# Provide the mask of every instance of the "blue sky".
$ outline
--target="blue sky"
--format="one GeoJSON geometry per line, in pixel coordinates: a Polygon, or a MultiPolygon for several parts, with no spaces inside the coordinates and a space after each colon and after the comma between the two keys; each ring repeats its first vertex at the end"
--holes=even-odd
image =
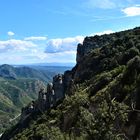
{"type": "Polygon", "coordinates": [[[54,62],[65,63],[74,63],[75,61],[77,44],[82,42],[85,36],[88,36],[97,34],[110,33],[135,27],[140,25],[140,0],[0,0],[0,63],[17,64],[40,63],[50,63],[54,62]]]}

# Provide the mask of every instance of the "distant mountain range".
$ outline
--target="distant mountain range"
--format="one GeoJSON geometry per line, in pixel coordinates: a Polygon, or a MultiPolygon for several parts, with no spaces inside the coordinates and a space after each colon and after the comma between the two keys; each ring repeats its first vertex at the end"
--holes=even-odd
{"type": "Polygon", "coordinates": [[[27,67],[29,67],[40,71],[44,73],[49,73],[47,72],[54,74],[55,75],[59,73],[63,74],[66,70],[70,70],[73,68],[69,66],[45,66],[33,65],[35,66],[31,65],[29,66],[27,67]]]}
{"type": "Polygon", "coordinates": [[[51,80],[51,76],[55,73],[50,72],[44,73],[46,72],[38,71],[38,70],[27,67],[23,66],[25,67],[14,67],[10,65],[4,64],[5,65],[1,65],[0,68],[0,77],[6,78],[9,79],[25,78],[33,78],[38,79],[42,81],[47,82],[51,80]]]}
{"type": "MultiPolygon", "coordinates": [[[[54,62],[52,63],[39,63],[25,64],[21,65],[21,66],[25,65],[23,66],[53,66],[53,67],[57,66],[61,67],[59,66],[64,67],[73,67],[77,64],[75,63],[62,63],[54,62]]],[[[18,64],[17,66],[19,66],[18,64]]]]}

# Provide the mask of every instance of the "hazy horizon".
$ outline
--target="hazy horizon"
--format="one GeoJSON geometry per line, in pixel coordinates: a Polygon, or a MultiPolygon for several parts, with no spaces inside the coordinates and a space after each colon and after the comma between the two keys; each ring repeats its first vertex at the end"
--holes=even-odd
{"type": "Polygon", "coordinates": [[[19,66],[55,66],[53,67],[58,66],[62,67],[60,66],[65,67],[71,67],[75,66],[76,63],[59,63],[55,62],[53,63],[31,63],[25,64],[27,63],[23,64],[25,63],[21,64],[23,63],[19,64],[16,64],[12,63],[14,64],[4,63],[0,63],[0,67],[2,65],[6,65],[19,66]]]}

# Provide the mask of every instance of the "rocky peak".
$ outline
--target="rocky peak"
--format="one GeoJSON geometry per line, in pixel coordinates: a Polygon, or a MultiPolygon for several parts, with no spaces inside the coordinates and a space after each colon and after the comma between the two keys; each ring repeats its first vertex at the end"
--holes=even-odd
{"type": "Polygon", "coordinates": [[[78,64],[82,59],[84,55],[85,56],[89,54],[92,50],[96,48],[100,48],[106,45],[111,43],[115,38],[114,39],[114,35],[113,34],[111,38],[110,36],[105,34],[105,35],[100,36],[96,35],[95,36],[87,37],[84,39],[83,44],[78,44],[77,49],[77,55],[76,60],[78,64]]]}

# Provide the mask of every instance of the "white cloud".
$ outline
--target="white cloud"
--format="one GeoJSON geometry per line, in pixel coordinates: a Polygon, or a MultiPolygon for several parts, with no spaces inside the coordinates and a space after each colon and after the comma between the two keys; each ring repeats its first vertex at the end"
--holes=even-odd
{"type": "MultiPolygon", "coordinates": [[[[84,39],[84,36],[76,36],[76,37],[60,38],[52,39],[48,40],[47,45],[45,52],[49,54],[50,53],[56,53],[54,54],[63,53],[74,52],[76,55],[76,51],[78,43],[82,43],[84,39]]],[[[113,33],[115,31],[110,30],[106,30],[102,32],[93,33],[88,36],[100,35],[113,33]]]]}
{"type": "Polygon", "coordinates": [[[47,37],[43,36],[30,36],[32,37],[28,37],[24,38],[24,40],[29,41],[40,41],[47,40],[47,37]]]}
{"type": "Polygon", "coordinates": [[[0,42],[0,53],[1,53],[9,51],[24,51],[29,49],[33,47],[36,47],[37,45],[30,41],[17,40],[15,39],[9,39],[11,40],[1,41],[0,42]]]}
{"type": "Polygon", "coordinates": [[[22,56],[20,56],[13,54],[8,55],[4,54],[1,54],[0,59],[0,64],[5,64],[3,63],[12,64],[20,63],[21,64],[22,63],[24,59],[23,60],[22,56]]]}
{"type": "Polygon", "coordinates": [[[26,60],[30,61],[32,63],[42,62],[43,63],[51,63],[55,62],[62,63],[67,63],[65,62],[70,63],[72,63],[76,61],[76,51],[67,51],[63,52],[51,53],[47,53],[37,50],[38,51],[34,51],[27,54],[27,53],[23,56],[21,57],[24,58],[26,60]]]}
{"type": "Polygon", "coordinates": [[[65,52],[51,53],[46,53],[46,57],[45,58],[46,62],[50,62],[50,63],[54,62],[63,63],[71,63],[76,62],[76,51],[65,51],[65,52]]]}
{"type": "Polygon", "coordinates": [[[84,39],[84,37],[82,36],[77,36],[75,37],[61,38],[54,39],[50,39],[47,43],[46,51],[44,52],[49,53],[55,53],[62,52],[71,51],[75,51],[77,47],[78,42],[79,43],[82,43],[84,39]]]}
{"type": "Polygon", "coordinates": [[[91,34],[91,36],[97,35],[110,34],[115,32],[111,30],[106,30],[102,32],[99,32],[91,34]]]}
{"type": "Polygon", "coordinates": [[[122,9],[122,11],[123,13],[127,15],[125,16],[139,16],[140,14],[140,5],[135,6],[129,7],[122,9]]]}
{"type": "Polygon", "coordinates": [[[37,49],[32,49],[30,53],[28,55],[29,57],[33,57],[38,59],[43,60],[47,58],[47,54],[44,52],[36,48],[37,49]]]}
{"type": "Polygon", "coordinates": [[[16,35],[15,34],[15,33],[11,31],[10,31],[6,33],[10,36],[16,35]]]}

